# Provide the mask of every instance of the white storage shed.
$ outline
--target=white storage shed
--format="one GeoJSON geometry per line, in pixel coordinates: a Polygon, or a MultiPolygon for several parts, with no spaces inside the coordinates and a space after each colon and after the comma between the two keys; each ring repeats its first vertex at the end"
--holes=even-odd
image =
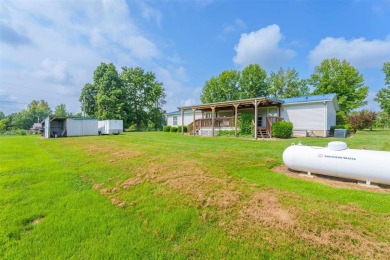
{"type": "Polygon", "coordinates": [[[100,120],[102,121],[98,121],[98,129],[99,133],[104,134],[118,134],[123,132],[123,120],[100,120]]]}
{"type": "Polygon", "coordinates": [[[82,136],[87,136],[98,135],[98,119],[94,118],[71,118],[50,116],[45,119],[42,123],[44,130],[44,137],[47,138],[59,137],[82,136]]]}

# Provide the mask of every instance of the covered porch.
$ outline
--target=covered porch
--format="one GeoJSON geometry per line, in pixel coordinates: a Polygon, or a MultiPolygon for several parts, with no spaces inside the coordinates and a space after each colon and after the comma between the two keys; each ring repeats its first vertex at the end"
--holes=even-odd
{"type": "MultiPolygon", "coordinates": [[[[278,121],[282,121],[284,120],[280,117],[282,101],[263,97],[258,98],[230,101],[213,103],[191,106],[179,107],[182,120],[181,125],[184,126],[184,111],[189,110],[193,110],[193,120],[188,126],[189,133],[192,135],[215,136],[218,130],[234,130],[236,138],[238,134],[238,121],[240,113],[248,113],[254,115],[254,138],[267,138],[272,136],[272,124],[278,121]],[[195,119],[195,113],[200,110],[202,114],[202,118],[195,119]]],[[[182,126],[182,134],[184,134],[184,130],[182,126]]]]}

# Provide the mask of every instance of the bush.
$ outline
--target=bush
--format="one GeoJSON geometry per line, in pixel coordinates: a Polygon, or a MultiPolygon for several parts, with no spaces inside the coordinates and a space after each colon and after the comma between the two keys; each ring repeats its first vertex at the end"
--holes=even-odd
{"type": "MultiPolygon", "coordinates": [[[[178,126],[177,129],[178,127],[177,132],[180,132],[181,134],[182,130],[182,126],[178,126]]],[[[187,126],[185,126],[183,128],[185,133],[186,131],[187,133],[187,126]]]]}
{"type": "Polygon", "coordinates": [[[235,136],[235,131],[233,130],[220,130],[217,132],[217,136],[235,136]]]}
{"type": "Polygon", "coordinates": [[[331,126],[330,128],[330,132],[331,136],[334,136],[334,130],[337,129],[346,129],[348,128],[344,125],[334,125],[336,126],[331,126]]]}
{"type": "Polygon", "coordinates": [[[376,117],[376,113],[366,110],[361,110],[363,111],[351,113],[348,118],[348,121],[351,126],[353,133],[356,133],[357,130],[369,129],[372,130],[372,127],[375,122],[376,117]]]}
{"type": "Polygon", "coordinates": [[[13,129],[13,130],[2,132],[1,135],[27,135],[28,131],[23,129],[13,129]]]}
{"type": "Polygon", "coordinates": [[[253,119],[254,121],[254,116],[251,114],[242,113],[239,120],[239,135],[253,135],[254,131],[254,126],[253,119]]]}
{"type": "Polygon", "coordinates": [[[277,122],[273,124],[272,129],[272,136],[279,138],[289,138],[292,136],[293,130],[293,124],[290,122],[285,122],[281,121],[283,122],[277,122]]]}
{"type": "Polygon", "coordinates": [[[171,130],[171,126],[164,126],[163,128],[163,132],[170,132],[171,130]]]}
{"type": "Polygon", "coordinates": [[[177,132],[178,130],[178,128],[176,127],[171,127],[170,130],[170,132],[177,132]]]}

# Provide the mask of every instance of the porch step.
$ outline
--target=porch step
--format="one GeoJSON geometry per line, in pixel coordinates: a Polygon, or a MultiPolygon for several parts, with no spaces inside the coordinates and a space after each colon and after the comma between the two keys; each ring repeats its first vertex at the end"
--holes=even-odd
{"type": "Polygon", "coordinates": [[[258,131],[257,136],[261,138],[271,138],[270,134],[266,128],[259,128],[258,131]]]}

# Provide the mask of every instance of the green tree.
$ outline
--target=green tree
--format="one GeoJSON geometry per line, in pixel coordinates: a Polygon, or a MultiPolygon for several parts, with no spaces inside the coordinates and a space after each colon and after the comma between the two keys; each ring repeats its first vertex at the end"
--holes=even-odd
{"type": "Polygon", "coordinates": [[[9,118],[5,117],[6,118],[2,118],[0,121],[0,132],[3,132],[9,129],[10,125],[11,122],[9,118]]]}
{"type": "Polygon", "coordinates": [[[242,99],[268,96],[269,95],[267,80],[266,82],[267,75],[266,71],[257,64],[250,64],[241,71],[241,75],[239,83],[240,94],[238,98],[242,99]]]}
{"type": "Polygon", "coordinates": [[[83,88],[80,96],[79,100],[82,104],[81,109],[87,115],[91,117],[97,117],[97,112],[98,108],[97,103],[97,94],[98,90],[96,86],[95,85],[90,83],[86,83],[83,88]]]}
{"type": "Polygon", "coordinates": [[[382,111],[382,112],[377,113],[375,125],[378,128],[388,128],[390,123],[390,115],[386,112],[382,111]]]}
{"type": "Polygon", "coordinates": [[[257,64],[251,64],[244,68],[242,72],[235,70],[226,70],[221,72],[218,76],[214,76],[205,82],[200,99],[202,103],[207,103],[220,102],[230,100],[243,99],[269,95],[268,94],[268,86],[266,80],[266,72],[257,64]]]}
{"type": "Polygon", "coordinates": [[[0,120],[5,118],[5,114],[1,111],[0,112],[0,120]]]}
{"type": "Polygon", "coordinates": [[[382,70],[385,74],[385,85],[387,86],[378,91],[374,100],[379,103],[380,108],[389,115],[390,115],[390,62],[384,62],[382,70]]]}
{"type": "Polygon", "coordinates": [[[155,130],[159,129],[163,126],[160,124],[163,113],[162,107],[165,103],[165,95],[162,83],[157,81],[154,73],[150,72],[145,72],[143,68],[138,67],[132,68],[122,67],[121,79],[123,83],[125,95],[128,97],[125,109],[127,116],[126,122],[128,125],[135,124],[138,131],[140,131],[142,125],[147,126],[151,122],[155,130]]]}
{"type": "Polygon", "coordinates": [[[61,104],[57,106],[54,111],[54,115],[64,117],[68,116],[69,113],[68,113],[66,109],[66,105],[65,104],[61,104]]]}
{"type": "Polygon", "coordinates": [[[97,107],[97,115],[99,119],[124,119],[125,115],[124,108],[126,103],[126,99],[124,93],[122,81],[118,72],[117,71],[115,66],[111,63],[109,64],[101,63],[94,72],[94,85],[97,89],[96,101],[97,107]]]}
{"type": "Polygon", "coordinates": [[[269,93],[272,97],[279,98],[288,98],[309,95],[310,91],[307,85],[307,81],[299,78],[299,73],[294,69],[287,68],[287,70],[280,68],[277,73],[271,72],[270,76],[268,80],[269,89],[269,93]]]}
{"type": "Polygon", "coordinates": [[[108,64],[102,63],[96,69],[94,73],[94,80],[93,84],[88,83],[84,86],[79,100],[82,104],[82,110],[89,116],[97,117],[100,119],[120,119],[124,120],[124,126],[136,125],[136,129],[140,130],[144,127],[157,130],[162,129],[164,118],[164,112],[162,108],[165,103],[165,91],[162,83],[157,81],[154,73],[150,72],[145,72],[141,67],[131,68],[123,67],[120,75],[113,64],[108,64]]]}
{"type": "Polygon", "coordinates": [[[215,102],[222,101],[219,90],[219,86],[218,77],[216,77],[214,76],[205,82],[205,84],[202,89],[202,93],[201,94],[200,99],[202,103],[211,103],[215,102]]]}
{"type": "Polygon", "coordinates": [[[32,126],[34,122],[39,122],[43,121],[43,119],[50,115],[52,111],[48,104],[45,100],[34,100],[28,105],[27,109],[24,109],[20,112],[13,116],[12,120],[12,124],[15,128],[20,129],[28,129],[32,126]]]}
{"type": "Polygon", "coordinates": [[[341,61],[335,58],[330,59],[325,59],[320,65],[315,68],[315,72],[310,76],[309,82],[315,89],[313,94],[319,94],[336,93],[341,111],[343,111],[348,114],[352,110],[367,104],[366,98],[368,93],[368,87],[364,85],[364,80],[362,74],[345,60],[341,61]]]}
{"type": "Polygon", "coordinates": [[[226,70],[222,72],[216,77],[211,77],[205,84],[202,90],[202,93],[200,98],[202,103],[207,103],[220,102],[224,101],[237,99],[240,97],[239,84],[240,76],[240,72],[233,70],[226,70]]]}

